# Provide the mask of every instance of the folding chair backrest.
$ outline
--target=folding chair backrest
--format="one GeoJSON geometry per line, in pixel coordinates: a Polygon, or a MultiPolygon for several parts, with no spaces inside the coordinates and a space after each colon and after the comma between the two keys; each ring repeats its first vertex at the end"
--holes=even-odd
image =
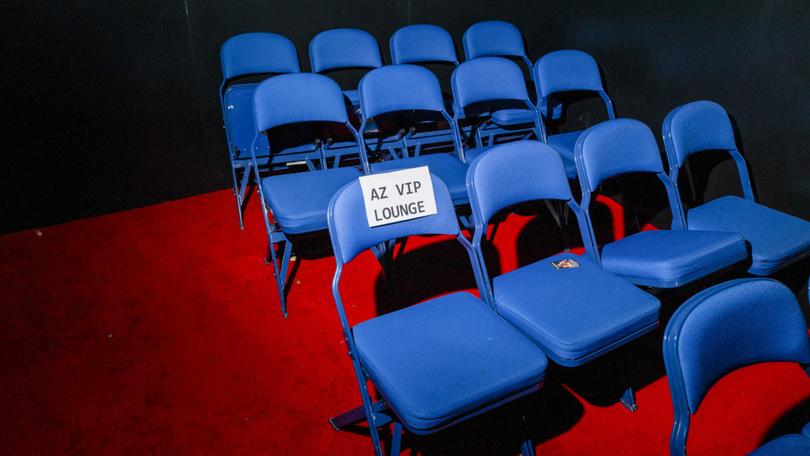
{"type": "Polygon", "coordinates": [[[441,89],[436,76],[428,69],[414,65],[389,65],[372,70],[362,78],[359,85],[360,103],[364,119],[387,113],[411,110],[424,110],[438,112],[445,112],[441,89]]]}
{"type": "Polygon", "coordinates": [[[321,32],[312,39],[309,44],[309,54],[312,71],[318,73],[339,69],[362,68],[376,68],[383,65],[378,44],[375,38],[367,32],[359,29],[339,28],[321,32]]]}
{"type": "Polygon", "coordinates": [[[302,122],[333,122],[346,124],[348,120],[345,104],[341,90],[337,83],[328,77],[311,73],[300,73],[279,76],[265,80],[258,87],[254,96],[254,109],[258,131],[264,131],[277,126],[302,122]]]}
{"type": "Polygon", "coordinates": [[[451,83],[454,101],[458,108],[463,108],[472,104],[485,101],[508,100],[525,100],[529,99],[523,74],[517,64],[505,58],[499,57],[482,57],[464,62],[454,69],[451,78],[451,83]]]}
{"type": "Polygon", "coordinates": [[[595,191],[604,180],[621,174],[634,172],[663,173],[663,167],[657,143],[651,130],[642,122],[632,119],[617,119],[605,121],[589,128],[579,136],[575,146],[575,159],[579,178],[583,188],[591,192],[595,191]]]}
{"type": "Polygon", "coordinates": [[[235,77],[262,74],[273,74],[296,73],[301,71],[295,46],[289,39],[279,34],[263,32],[237,34],[224,42],[220,51],[221,66],[224,80],[229,80],[235,77]]]}
{"type": "Polygon", "coordinates": [[[359,253],[390,240],[416,235],[448,235],[459,236],[459,227],[450,193],[442,180],[431,174],[432,184],[436,202],[437,214],[383,226],[369,227],[364,209],[364,202],[359,180],[352,182],[336,193],[330,203],[328,211],[328,225],[334,252],[338,264],[344,264],[350,261],[359,253]]]}
{"type": "Polygon", "coordinates": [[[806,365],[810,362],[810,345],[802,312],[794,295],[789,289],[774,279],[735,279],[702,291],[682,304],[670,320],[665,331],[663,346],[664,359],[675,411],[675,423],[670,443],[671,454],[685,454],[690,415],[695,413],[711,386],[723,376],[741,367],[764,362],[797,362],[806,365]]]}
{"type": "Polygon", "coordinates": [[[453,40],[450,34],[444,29],[438,26],[429,24],[417,24],[403,27],[399,29],[391,36],[389,44],[393,64],[444,62],[458,64],[458,60],[453,40]]]}
{"type": "Polygon", "coordinates": [[[467,186],[470,197],[470,201],[476,220],[486,224],[495,214],[504,209],[523,202],[539,200],[555,200],[570,201],[572,196],[562,160],[557,152],[550,146],[539,141],[524,140],[514,142],[499,144],[472,162],[467,173],[467,186]]]}
{"type": "Polygon", "coordinates": [[[579,90],[600,92],[604,90],[598,65],[592,56],[584,52],[575,50],[562,50],[549,53],[540,58],[534,67],[534,74],[535,82],[538,92],[538,99],[547,97],[552,94],[560,92],[579,90]]]}
{"type": "Polygon", "coordinates": [[[728,114],[722,106],[712,101],[702,100],[689,103],[676,108],[667,115],[663,123],[663,138],[669,164],[671,177],[675,180],[679,170],[690,155],[705,151],[722,151],[730,154],[736,163],[746,198],[753,200],[753,191],[746,164],[736,145],[734,133],[728,114]]]}
{"type": "Polygon", "coordinates": [[[463,33],[463,44],[466,60],[490,56],[505,56],[523,59],[527,58],[522,35],[517,27],[508,22],[495,20],[480,22],[472,25],[463,33]]]}

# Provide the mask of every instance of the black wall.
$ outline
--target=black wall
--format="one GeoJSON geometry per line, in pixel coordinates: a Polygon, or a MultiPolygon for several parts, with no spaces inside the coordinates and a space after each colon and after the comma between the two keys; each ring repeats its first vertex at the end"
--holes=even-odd
{"type": "MultiPolygon", "coordinates": [[[[0,175],[4,189],[0,233],[45,225],[168,200],[228,187],[230,182],[224,137],[216,93],[220,75],[218,53],[221,42],[234,33],[265,30],[285,34],[296,43],[304,70],[308,69],[306,43],[318,32],[333,27],[360,27],[376,36],[387,60],[387,39],[393,31],[405,24],[427,22],[445,26],[459,42],[465,28],[476,21],[495,18],[511,21],[523,31],[532,58],[561,47],[579,48],[592,53],[604,68],[609,89],[621,116],[638,117],[659,133],[662,117],[676,105],[697,98],[711,98],[725,105],[738,123],[745,153],[751,164],[761,200],[770,205],[810,219],[810,169],[807,160],[810,68],[808,7],[806,2],[730,2],[726,4],[692,1],[658,5],[641,1],[391,1],[288,1],[284,2],[187,0],[124,2],[43,2],[14,0],[0,5],[4,94],[3,150],[0,154],[0,175]]],[[[726,162],[715,167],[708,186],[710,194],[736,187],[726,162]]]]}

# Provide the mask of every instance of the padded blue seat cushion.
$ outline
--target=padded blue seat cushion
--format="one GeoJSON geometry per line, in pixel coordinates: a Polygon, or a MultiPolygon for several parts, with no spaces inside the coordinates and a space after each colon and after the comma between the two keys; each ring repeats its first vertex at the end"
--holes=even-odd
{"type": "Polygon", "coordinates": [[[748,456],[787,456],[810,455],[810,438],[799,434],[788,434],[780,437],[767,443],[749,454],[748,456]]]}
{"type": "Polygon", "coordinates": [[[472,148],[465,150],[465,159],[468,164],[470,163],[478,157],[492,148],[492,146],[485,146],[479,147],[472,148]]]}
{"type": "Polygon", "coordinates": [[[574,146],[582,131],[571,132],[558,134],[548,136],[547,140],[548,144],[554,147],[563,159],[563,162],[567,177],[574,180],[577,176],[577,172],[574,157],[574,146]]]}
{"type": "Polygon", "coordinates": [[[457,158],[446,153],[435,153],[402,159],[385,161],[371,164],[370,168],[373,173],[389,171],[406,168],[425,166],[429,167],[430,172],[438,176],[445,184],[450,192],[454,205],[467,204],[469,200],[466,187],[466,176],[467,166],[457,158]]]}
{"type": "Polygon", "coordinates": [[[652,330],[658,325],[660,304],[656,298],[623,279],[608,273],[586,258],[570,254],[560,254],[511,271],[495,278],[493,284],[496,305],[501,315],[542,346],[547,355],[559,364],[567,366],[580,365],[618,346],[652,330]],[[556,269],[551,263],[562,259],[574,259],[581,266],[569,269],[556,269]]]}
{"type": "Polygon", "coordinates": [[[343,93],[346,98],[350,101],[353,106],[359,106],[360,102],[359,92],[356,90],[344,90],[343,93]]]}
{"type": "Polygon", "coordinates": [[[525,109],[504,109],[496,111],[492,114],[491,118],[494,123],[500,126],[510,126],[526,124],[532,124],[534,121],[534,114],[531,110],[525,109]]]}
{"type": "Polygon", "coordinates": [[[468,412],[538,385],[544,375],[547,365],[547,359],[540,350],[477,298],[468,293],[454,293],[434,299],[360,323],[353,328],[355,343],[361,362],[375,384],[409,429],[429,430],[450,422],[468,412]]]}
{"type": "Polygon", "coordinates": [[[747,247],[743,238],[737,233],[713,231],[662,230],[643,231],[605,245],[602,250],[602,265],[604,269],[624,277],[636,284],[664,288],[677,287],[741,261],[747,257],[747,247]]]}
{"type": "Polygon", "coordinates": [[[304,233],[327,229],[327,209],[332,196],[341,188],[362,174],[357,169],[349,167],[284,174],[266,177],[262,181],[264,196],[271,211],[284,232],[290,234],[304,233]]]}
{"type": "Polygon", "coordinates": [[[801,219],[736,196],[725,196],[691,209],[688,213],[687,221],[689,229],[704,230],[730,231],[740,233],[751,245],[752,264],[749,273],[760,275],[768,275],[780,268],[810,253],[810,222],[801,219]]]}

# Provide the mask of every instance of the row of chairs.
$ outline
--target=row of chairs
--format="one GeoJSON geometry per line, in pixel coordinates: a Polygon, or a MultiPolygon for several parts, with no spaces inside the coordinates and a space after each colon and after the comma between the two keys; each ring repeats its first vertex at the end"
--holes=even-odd
{"type": "MultiPolygon", "coordinates": [[[[560,147],[566,157],[569,176],[574,176],[573,147],[579,131],[556,134],[554,123],[564,119],[564,102],[556,95],[581,91],[596,93],[604,102],[608,118],[614,118],[613,105],[604,89],[596,62],[588,54],[565,51],[546,55],[533,65],[526,52],[520,31],[511,23],[500,21],[486,21],[472,25],[463,35],[463,47],[467,62],[483,57],[501,57],[519,61],[525,66],[535,88],[534,93],[521,93],[511,106],[486,112],[477,99],[462,103],[454,87],[452,105],[446,107],[455,121],[469,124],[461,131],[470,133],[467,139],[476,148],[503,139],[520,139],[531,135],[560,147]],[[534,95],[533,106],[523,106],[523,99],[529,100],[534,95]],[[540,111],[540,125],[536,125],[536,108],[540,111]]],[[[241,227],[246,193],[254,165],[266,169],[282,169],[291,163],[304,163],[312,169],[320,159],[318,148],[307,145],[272,154],[263,138],[253,145],[256,128],[253,121],[252,97],[257,85],[254,77],[301,72],[296,50],[290,39],[274,33],[247,33],[230,37],[222,46],[220,55],[223,77],[219,92],[228,144],[234,191],[241,227]],[[255,160],[250,151],[251,146],[255,148],[255,160]]],[[[374,69],[384,66],[375,38],[363,30],[342,28],[325,31],[315,36],[309,44],[309,53],[312,72],[329,74],[348,69],[374,69]]],[[[391,60],[393,64],[415,64],[442,63],[456,67],[460,65],[451,35],[441,27],[425,24],[405,26],[396,31],[390,39],[391,60]]],[[[423,127],[430,122],[422,119],[420,125],[405,127],[390,139],[394,146],[406,141],[415,147],[453,141],[453,134],[446,127],[426,131],[423,127]]],[[[359,90],[349,89],[342,92],[354,110],[360,110],[359,90]]],[[[337,154],[355,151],[350,144],[330,144],[326,148],[337,154]]],[[[381,144],[382,148],[390,148],[392,144],[381,144]]],[[[512,72],[523,73],[517,66],[512,72]]],[[[497,86],[498,79],[489,82],[497,86]]],[[[515,91],[505,94],[514,97],[515,91]]]]}
{"type": "MultiPolygon", "coordinates": [[[[638,281],[600,260],[587,212],[573,199],[560,156],[551,146],[535,141],[520,141],[496,146],[470,163],[466,179],[475,226],[471,242],[461,232],[448,187],[435,174],[432,178],[438,214],[391,225],[369,228],[359,181],[355,179],[336,192],[328,208],[328,225],[337,264],[332,291],[362,396],[363,407],[331,419],[337,429],[365,420],[368,424],[376,455],[384,454],[377,427],[394,423],[390,454],[399,454],[402,431],[427,435],[539,390],[550,359],[561,366],[577,367],[612,351],[657,328],[660,317],[660,301],[632,284],[638,281]],[[444,235],[456,237],[469,254],[481,299],[464,292],[449,294],[350,326],[339,289],[343,266],[365,250],[412,235],[444,235]],[[488,272],[481,245],[493,216],[518,204],[551,199],[567,204],[577,217],[586,247],[585,257],[564,252],[492,278],[488,272]],[[368,381],[374,385],[379,397],[375,402],[368,393],[368,381]]],[[[689,420],[709,386],[727,372],[745,365],[772,360],[810,362],[810,345],[802,314],[791,291],[774,280],[742,279],[706,290],[685,303],[671,320],[666,331],[664,353],[677,414],[671,446],[672,454],[684,454],[689,420]]],[[[651,134],[634,134],[647,128],[635,121],[624,119],[604,123],[587,130],[577,144],[576,156],[580,174],[590,179],[605,178],[618,170],[653,172],[666,179],[651,134]],[[616,151],[630,156],[625,160],[616,151]]],[[[726,251],[683,275],[697,278],[747,256],[743,240],[738,234],[687,230],[661,231],[663,238],[696,256],[707,255],[704,249],[692,249],[693,240],[711,238],[726,251]]],[[[630,410],[637,408],[630,385],[620,400],[630,410]]],[[[533,454],[533,443],[527,435],[520,449],[523,455],[533,454]]],[[[785,445],[799,444],[806,449],[810,440],[793,435],[785,445]]],[[[774,443],[759,454],[774,454],[783,444],[774,443]]],[[[664,242],[657,249],[668,249],[664,242]]]]}

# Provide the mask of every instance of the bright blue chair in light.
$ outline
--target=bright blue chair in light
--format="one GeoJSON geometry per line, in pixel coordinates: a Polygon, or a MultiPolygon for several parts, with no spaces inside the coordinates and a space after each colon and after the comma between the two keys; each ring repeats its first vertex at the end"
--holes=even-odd
{"type": "MultiPolygon", "coordinates": [[[[672,230],[658,230],[642,231],[604,245],[600,250],[596,244],[595,235],[591,234],[592,248],[603,268],[625,278],[638,285],[661,288],[678,287],[731,266],[746,259],[749,254],[744,240],[739,234],[721,231],[679,230],[680,222],[675,222],[672,230]]],[[[618,119],[606,121],[589,128],[579,136],[575,146],[575,158],[582,194],[581,206],[589,221],[592,233],[593,229],[589,214],[592,193],[596,192],[605,180],[627,173],[640,173],[655,174],[665,187],[673,219],[680,220],[681,214],[676,188],[664,171],[658,147],[652,132],[644,123],[631,119],[618,119]]]]}
{"type": "MultiPolygon", "coordinates": [[[[339,287],[344,265],[364,251],[395,239],[416,235],[454,235],[468,253],[480,288],[481,282],[474,252],[466,238],[461,234],[448,188],[435,176],[431,176],[437,210],[435,215],[372,228],[368,227],[360,184],[356,180],[338,192],[331,201],[328,214],[329,231],[337,264],[332,288],[349,355],[352,359],[363,403],[362,409],[350,411],[329,421],[337,429],[365,420],[368,424],[375,454],[383,454],[378,428],[394,422],[390,454],[398,455],[403,428],[414,434],[431,434],[540,389],[548,361],[541,351],[500,317],[481,300],[466,292],[451,293],[350,326],[340,294],[339,287]],[[370,379],[381,398],[373,403],[367,385],[370,379]]],[[[533,443],[528,437],[521,447],[523,455],[534,455],[533,443]]]]}
{"type": "Polygon", "coordinates": [[[458,135],[452,134],[455,149],[454,153],[440,152],[421,155],[419,144],[410,143],[407,136],[399,136],[400,147],[387,149],[384,153],[389,159],[373,163],[369,163],[369,152],[380,152],[369,148],[366,136],[369,122],[379,116],[410,112],[420,113],[430,112],[439,116],[453,128],[454,123],[445,109],[441,91],[437,78],[430,70],[419,66],[403,64],[386,66],[371,71],[364,76],[359,85],[362,117],[360,129],[362,157],[365,164],[372,173],[389,171],[397,169],[426,166],[446,184],[456,205],[465,205],[468,201],[465,183],[466,169],[464,162],[463,149],[458,135]]]}
{"type": "Polygon", "coordinates": [[[574,146],[582,130],[549,135],[547,121],[560,119],[563,114],[564,106],[559,102],[555,102],[552,97],[556,94],[575,91],[595,92],[603,100],[609,120],[615,118],[612,101],[603,87],[601,76],[598,65],[592,56],[584,52],[575,50],[562,50],[549,53],[538,60],[533,69],[533,77],[537,94],[538,109],[547,135],[546,141],[557,149],[563,158],[568,178],[576,178],[576,167],[574,163],[574,146]]]}
{"type": "MultiPolygon", "coordinates": [[[[725,375],[742,367],[764,362],[789,361],[801,363],[806,370],[810,361],[810,345],[803,315],[794,295],[787,287],[771,279],[756,278],[729,281],[704,290],[683,303],[668,323],[663,341],[663,354],[674,407],[675,419],[670,441],[671,455],[685,455],[691,415],[696,413],[702,401],[713,384],[725,375]]],[[[810,454],[810,438],[795,436],[786,436],[765,445],[753,454],[785,454],[778,450],[788,447],[804,448],[804,452],[787,454],[810,454]]]]}
{"type": "MultiPolygon", "coordinates": [[[[287,273],[292,254],[291,236],[327,230],[327,210],[329,202],[336,191],[362,174],[354,167],[329,167],[301,172],[271,175],[261,180],[258,169],[254,167],[256,181],[260,182],[259,191],[268,238],[268,255],[265,261],[272,262],[276,279],[282,313],[287,316],[286,298],[287,286],[287,273]],[[282,255],[276,254],[278,245],[282,255]]],[[[357,142],[358,137],[354,127],[349,123],[343,96],[337,83],[326,76],[309,73],[300,73],[278,76],[265,80],[256,88],[254,96],[254,109],[257,132],[253,141],[254,146],[266,135],[271,156],[282,151],[275,147],[269,130],[279,127],[305,123],[318,122],[343,126],[357,142]]],[[[324,154],[324,145],[330,142],[327,138],[319,138],[315,143],[316,153],[324,154]]],[[[255,146],[250,149],[255,155],[255,146]]]]}
{"type": "MultiPolygon", "coordinates": [[[[548,357],[562,366],[573,367],[579,366],[654,330],[659,323],[660,303],[656,298],[623,279],[607,272],[595,263],[587,239],[590,235],[583,213],[572,196],[561,158],[553,148],[538,141],[519,141],[497,145],[471,163],[467,176],[467,183],[475,226],[472,244],[479,258],[486,299],[506,319],[541,347],[548,357]],[[541,200],[554,200],[566,204],[576,215],[588,253],[583,257],[568,253],[555,255],[496,277],[490,282],[481,246],[486,234],[489,221],[498,213],[517,204],[541,200]],[[578,265],[570,268],[561,267],[563,263],[573,260],[578,265]]],[[[628,386],[620,401],[632,411],[636,408],[632,387],[628,386]]]]}
{"type": "MultiPolygon", "coordinates": [[[[466,60],[476,59],[482,57],[502,57],[520,61],[525,65],[529,75],[531,75],[533,66],[526,52],[522,35],[519,29],[509,22],[493,20],[480,22],[472,25],[464,32],[462,41],[466,60]]],[[[529,124],[533,124],[536,113],[531,110],[521,109],[504,109],[492,113],[492,123],[502,127],[529,124]]]]}
{"type": "Polygon", "coordinates": [[[696,101],[679,107],[670,112],[664,120],[663,134],[669,165],[671,180],[677,185],[680,171],[687,159],[695,153],[711,151],[730,154],[737,166],[744,197],[724,196],[690,209],[684,207],[685,229],[728,231],[740,233],[750,244],[752,262],[749,272],[755,275],[769,275],[797,261],[810,255],[810,222],[767,207],[756,202],[746,163],[735,142],[733,130],[727,113],[719,104],[709,101],[696,101]]]}
{"type": "MultiPolygon", "coordinates": [[[[379,47],[375,38],[367,32],[359,29],[343,28],[326,30],[316,35],[309,43],[309,56],[313,73],[323,73],[347,69],[370,69],[377,68],[383,65],[379,47]]],[[[356,90],[343,90],[344,94],[355,107],[359,106],[359,96],[356,90]]]]}
{"type": "MultiPolygon", "coordinates": [[[[480,113],[482,105],[491,108],[503,102],[514,102],[525,106],[522,110],[527,111],[531,114],[529,120],[533,127],[530,131],[537,138],[542,138],[542,129],[536,109],[529,98],[524,78],[516,63],[501,57],[481,57],[461,63],[452,73],[451,82],[453,97],[453,120],[459,134],[462,130],[459,122],[463,119],[469,120],[473,114],[466,112],[467,107],[475,106],[480,113]]],[[[491,122],[495,114],[489,114],[493,109],[488,109],[478,117],[483,119],[474,130],[475,143],[465,151],[465,158],[468,163],[489,148],[494,143],[492,137],[485,146],[481,133],[491,122]]],[[[518,137],[525,138],[525,134],[521,133],[518,137]]]]}
{"type": "Polygon", "coordinates": [[[259,141],[255,155],[260,161],[254,161],[249,149],[256,132],[253,110],[253,96],[258,82],[240,82],[236,79],[251,76],[280,74],[301,72],[295,47],[291,41],[285,37],[274,33],[245,33],[231,37],[223,43],[220,52],[221,66],[223,78],[219,88],[219,95],[227,141],[232,174],[234,195],[237,205],[240,227],[243,227],[243,214],[246,190],[250,182],[251,169],[254,165],[266,166],[270,160],[266,141],[259,141]]]}

